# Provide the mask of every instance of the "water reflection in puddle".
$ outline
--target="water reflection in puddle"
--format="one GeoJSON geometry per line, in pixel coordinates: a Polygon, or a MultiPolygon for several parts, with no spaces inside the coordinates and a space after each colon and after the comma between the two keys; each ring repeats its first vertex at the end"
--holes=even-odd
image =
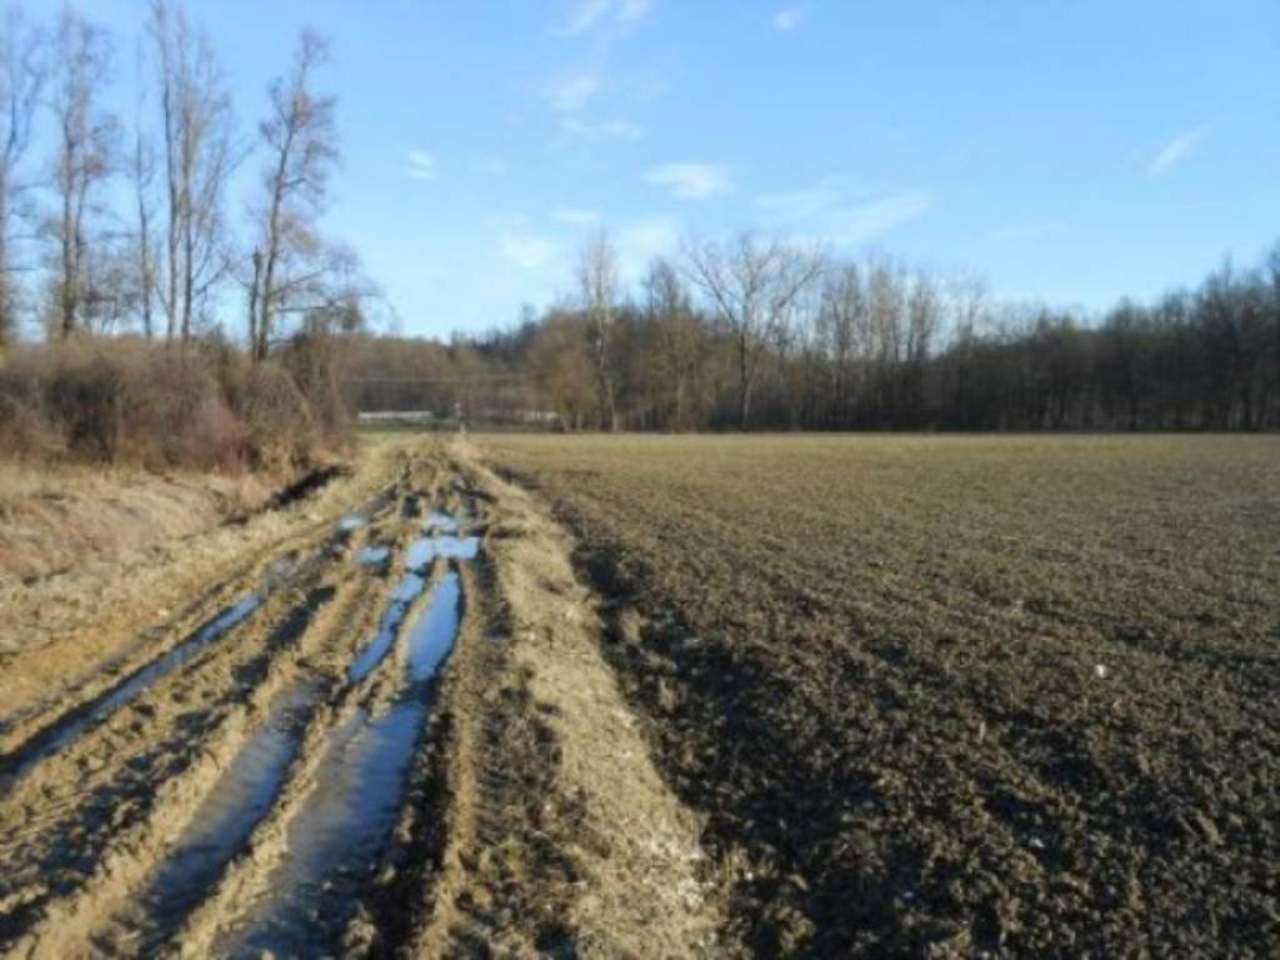
{"type": "Polygon", "coordinates": [[[360,551],[357,557],[358,563],[364,566],[382,566],[389,561],[391,552],[390,547],[383,545],[367,546],[360,551]]]}
{"type": "Polygon", "coordinates": [[[12,783],[26,776],[39,763],[70,745],[84,733],[136,698],[150,686],[192,660],[215,640],[250,617],[264,602],[264,595],[255,593],[248,595],[222,611],[177,646],[138,670],[126,679],[62,721],[40,733],[22,750],[10,775],[12,783]]]}
{"type": "Polygon", "coordinates": [[[216,947],[219,954],[308,956],[323,954],[335,932],[341,930],[349,918],[359,892],[374,867],[398,817],[407,773],[431,706],[426,688],[455,643],[461,610],[461,594],[458,573],[451,571],[443,578],[427,609],[410,628],[406,649],[406,691],[384,714],[372,715],[362,710],[335,730],[316,774],[317,787],[287,829],[285,859],[269,878],[268,893],[216,947]]]}
{"type": "Polygon", "coordinates": [[[160,934],[198,904],[233,855],[267,813],[282,784],[285,772],[297,753],[306,718],[318,695],[316,686],[304,682],[279,695],[272,704],[266,721],[244,746],[194,814],[191,824],[179,839],[175,848],[157,869],[140,901],[158,921],[160,934]]]}
{"type": "Polygon", "coordinates": [[[395,640],[408,609],[421,593],[425,586],[425,577],[416,573],[408,573],[393,592],[374,640],[367,645],[348,670],[348,679],[352,682],[360,682],[379,664],[395,640]]]}

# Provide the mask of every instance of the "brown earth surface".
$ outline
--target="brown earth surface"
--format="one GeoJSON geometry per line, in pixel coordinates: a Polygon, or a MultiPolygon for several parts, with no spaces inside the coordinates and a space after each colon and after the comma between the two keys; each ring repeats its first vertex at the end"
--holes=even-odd
{"type": "Polygon", "coordinates": [[[657,768],[680,802],[703,821],[701,840],[725,905],[720,951],[799,956],[1275,956],[1280,927],[1280,441],[1272,437],[491,437],[475,440],[483,459],[503,476],[547,498],[577,537],[577,566],[605,598],[606,654],[639,718],[657,768]]]}
{"type": "Polygon", "coordinates": [[[246,520],[76,565],[53,577],[8,581],[2,622],[15,631],[0,666],[0,956],[61,958],[248,955],[680,957],[723,954],[722,880],[699,846],[703,823],[670,792],[602,652],[605,625],[596,597],[574,577],[571,541],[540,504],[479,466],[464,447],[393,438],[369,444],[350,473],[300,501],[246,520]]]}

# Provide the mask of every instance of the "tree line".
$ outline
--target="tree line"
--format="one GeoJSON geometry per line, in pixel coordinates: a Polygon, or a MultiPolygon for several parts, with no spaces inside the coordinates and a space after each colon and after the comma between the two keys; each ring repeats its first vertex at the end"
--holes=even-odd
{"type": "Polygon", "coordinates": [[[1035,305],[999,303],[975,276],[938,276],[880,255],[851,260],[830,257],[823,249],[743,234],[722,242],[687,240],[678,256],[654,258],[634,292],[623,290],[616,248],[604,232],[584,242],[576,272],[576,293],[537,316],[530,307],[514,326],[414,353],[407,342],[365,339],[351,348],[352,402],[365,409],[430,404],[441,412],[464,407],[476,418],[519,419],[523,410],[553,415],[563,429],[700,430],[704,429],[811,430],[890,429],[997,430],[1259,430],[1280,428],[1280,247],[1254,270],[1223,266],[1193,290],[1173,292],[1149,305],[1124,300],[1100,317],[1035,305]]]}
{"type": "Polygon", "coordinates": [[[0,348],[16,339],[24,318],[33,319],[51,342],[88,334],[136,333],[148,339],[184,342],[222,329],[222,320],[241,314],[251,356],[260,361],[287,332],[309,325],[349,326],[359,318],[359,302],[373,292],[350,248],[323,235],[318,224],[327,202],[329,177],[339,157],[334,98],[317,90],[318,75],[330,57],[327,42],[309,30],[300,34],[291,60],[266,89],[260,119],[249,133],[238,120],[226,74],[206,30],[191,21],[181,3],[155,0],[148,6],[134,61],[137,96],[130,116],[109,109],[107,93],[131,58],[118,56],[108,33],[68,4],[48,23],[31,22],[19,7],[10,8],[0,31],[0,348]],[[228,187],[245,164],[260,168],[252,196],[244,210],[233,216],[228,187]]]}

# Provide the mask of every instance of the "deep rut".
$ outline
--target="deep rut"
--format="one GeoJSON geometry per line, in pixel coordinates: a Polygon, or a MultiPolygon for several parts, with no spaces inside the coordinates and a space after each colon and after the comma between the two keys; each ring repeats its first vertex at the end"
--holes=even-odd
{"type": "Polygon", "coordinates": [[[397,475],[344,515],[336,514],[213,589],[113,675],[99,678],[10,730],[0,765],[10,778],[0,799],[0,956],[43,958],[193,956],[378,956],[528,954],[692,955],[712,943],[716,913],[703,893],[695,822],[662,787],[598,648],[600,632],[593,596],[574,579],[564,534],[535,505],[476,464],[465,449],[437,450],[403,455],[397,475]]]}
{"type": "Polygon", "coordinates": [[[313,900],[318,891],[347,910],[358,902],[365,873],[376,866],[398,818],[409,768],[421,743],[437,669],[452,648],[462,604],[456,565],[476,556],[479,543],[446,508],[437,465],[410,462],[390,486],[325,529],[218,589],[151,656],[28,725],[16,747],[0,757],[0,954],[20,956],[156,955],[200,944],[232,956],[266,942],[308,944],[308,950],[341,937],[347,917],[334,908],[316,925],[313,900]],[[322,882],[339,867],[344,883],[322,882]]]}

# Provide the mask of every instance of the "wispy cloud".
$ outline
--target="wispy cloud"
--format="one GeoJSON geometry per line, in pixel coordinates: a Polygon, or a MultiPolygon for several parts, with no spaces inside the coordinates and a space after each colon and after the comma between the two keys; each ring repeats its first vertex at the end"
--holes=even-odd
{"type": "Polygon", "coordinates": [[[680,232],[678,226],[671,221],[660,219],[648,219],[626,225],[618,231],[616,238],[620,268],[624,280],[629,283],[638,282],[644,275],[651,260],[660,255],[673,253],[678,247],[680,232]]]}
{"type": "Polygon", "coordinates": [[[870,242],[898,227],[923,217],[936,205],[935,197],[922,190],[900,190],[848,193],[829,180],[812,187],[795,191],[767,194],[757,198],[756,205],[778,228],[821,235],[842,246],[856,246],[870,242]]]}
{"type": "Polygon", "coordinates": [[[800,24],[802,17],[802,10],[798,7],[788,7],[777,11],[772,18],[772,23],[775,29],[782,32],[788,32],[794,29],[800,24]]]}
{"type": "Polygon", "coordinates": [[[1152,176],[1160,176],[1191,154],[1204,139],[1208,131],[1207,126],[1201,126],[1186,131],[1173,138],[1154,156],[1148,166],[1148,174],[1152,176]]]}
{"type": "Polygon", "coordinates": [[[606,26],[625,28],[632,26],[649,14],[653,6],[653,0],[578,0],[558,33],[564,36],[579,36],[606,26]]]}
{"type": "Polygon", "coordinates": [[[991,230],[986,234],[985,239],[999,243],[1020,242],[1033,242],[1047,239],[1064,234],[1067,224],[1060,220],[1038,220],[1006,224],[991,230]]]}
{"type": "Polygon", "coordinates": [[[562,207],[552,211],[552,217],[559,222],[570,226],[583,227],[593,225],[599,222],[600,216],[598,211],[578,208],[562,207]]]}
{"type": "Polygon", "coordinates": [[[626,120],[588,121],[576,116],[569,116],[562,120],[561,126],[568,133],[584,139],[603,139],[640,140],[646,135],[643,127],[626,120]]]}
{"type": "Polygon", "coordinates": [[[527,270],[535,270],[545,266],[556,258],[560,252],[559,246],[554,238],[538,232],[530,228],[522,221],[518,221],[500,232],[499,245],[504,256],[518,267],[527,270]]]}
{"type": "Polygon", "coordinates": [[[822,183],[811,188],[761,195],[756,201],[758,207],[762,210],[783,219],[794,221],[805,220],[821,216],[846,203],[846,199],[842,193],[829,184],[822,183]]]}
{"type": "Polygon", "coordinates": [[[835,236],[837,241],[852,245],[868,242],[898,227],[919,219],[929,212],[935,205],[934,199],[926,193],[917,191],[906,191],[856,205],[839,214],[835,236]]]}
{"type": "Polygon", "coordinates": [[[423,150],[411,150],[408,155],[407,162],[407,171],[409,176],[414,179],[427,181],[435,179],[437,171],[436,159],[433,154],[423,150]]]}
{"type": "Polygon", "coordinates": [[[490,157],[481,160],[475,164],[475,168],[476,172],[489,176],[498,177],[504,176],[508,171],[509,168],[507,163],[504,159],[497,157],[490,157]]]}
{"type": "Polygon", "coordinates": [[[547,98],[554,109],[562,113],[573,113],[582,110],[588,103],[603,87],[603,80],[597,72],[589,70],[583,70],[563,74],[552,81],[546,91],[547,98]]]}
{"type": "Polygon", "coordinates": [[[648,15],[654,6],[654,0],[620,0],[618,12],[618,18],[624,22],[636,22],[648,15]]]}
{"type": "Polygon", "coordinates": [[[644,180],[650,184],[667,188],[677,197],[688,199],[700,199],[730,191],[732,184],[728,173],[722,166],[702,163],[669,163],[652,168],[644,174],[644,180]]]}

